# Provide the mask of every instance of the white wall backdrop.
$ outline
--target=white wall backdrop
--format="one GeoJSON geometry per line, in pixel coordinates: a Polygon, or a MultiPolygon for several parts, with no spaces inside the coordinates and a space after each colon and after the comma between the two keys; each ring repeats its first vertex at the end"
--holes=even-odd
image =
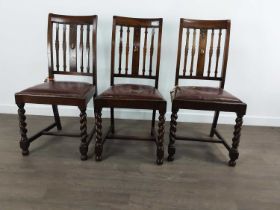
{"type": "MultiPolygon", "coordinates": [[[[110,64],[110,49],[112,16],[116,15],[136,17],[163,17],[163,36],[159,88],[168,102],[168,112],[166,117],[169,121],[170,113],[170,102],[169,91],[173,88],[176,59],[179,17],[198,19],[232,19],[231,39],[226,86],[227,90],[240,98],[248,104],[247,114],[245,118],[245,124],[252,125],[267,125],[280,126],[280,29],[279,25],[280,15],[280,2],[276,0],[195,0],[164,0],[82,0],[78,1],[72,0],[49,0],[45,1],[31,0],[0,0],[0,109],[0,113],[17,113],[17,108],[14,102],[14,93],[24,88],[42,82],[47,75],[47,17],[49,12],[73,15],[90,15],[95,14],[99,15],[98,28],[98,88],[100,93],[109,86],[110,64]]],[[[181,110],[178,121],[212,122],[212,112],[204,112],[181,110]]],[[[132,110],[117,110],[117,118],[151,119],[151,112],[145,111],[136,112],[132,110]]],[[[39,105],[27,105],[26,109],[28,114],[35,114],[48,115],[52,114],[50,107],[39,105]]],[[[61,115],[68,115],[73,116],[78,114],[78,110],[73,107],[60,107],[61,115]]],[[[223,113],[220,119],[221,123],[234,123],[234,114],[223,113]]],[[[93,116],[92,102],[89,106],[89,116],[93,116]]],[[[102,116],[109,116],[106,110],[102,116]]]]}

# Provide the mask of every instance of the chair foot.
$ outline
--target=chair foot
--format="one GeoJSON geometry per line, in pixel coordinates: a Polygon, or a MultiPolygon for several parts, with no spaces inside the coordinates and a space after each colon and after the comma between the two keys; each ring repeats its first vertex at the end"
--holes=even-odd
{"type": "Polygon", "coordinates": [[[174,157],[176,150],[174,146],[174,142],[172,146],[172,144],[168,146],[168,156],[167,160],[169,161],[173,161],[174,159],[174,157]]]}
{"type": "Polygon", "coordinates": [[[87,154],[88,150],[88,145],[86,144],[81,144],[80,147],[80,155],[81,153],[80,159],[83,161],[87,160],[88,158],[87,154]]]}
{"type": "Polygon", "coordinates": [[[29,150],[22,150],[22,155],[24,156],[28,156],[29,154],[29,150]]]}
{"type": "Polygon", "coordinates": [[[162,165],[163,163],[163,159],[157,159],[156,161],[157,165],[162,165]]]}
{"type": "Polygon", "coordinates": [[[95,120],[96,132],[96,136],[95,151],[96,157],[95,155],[95,160],[97,161],[101,161],[102,159],[103,144],[102,141],[102,125],[101,110],[95,110],[95,120]]]}
{"type": "Polygon", "coordinates": [[[102,156],[100,156],[96,155],[95,158],[96,161],[101,161],[102,160],[102,156]]]}
{"type": "Polygon", "coordinates": [[[88,158],[88,156],[86,155],[81,155],[80,159],[83,161],[86,161],[88,158]]]}
{"type": "Polygon", "coordinates": [[[229,166],[231,167],[235,167],[236,165],[236,161],[230,160],[228,163],[229,166]]]}
{"type": "Polygon", "coordinates": [[[156,163],[159,165],[163,164],[164,156],[164,147],[162,146],[158,146],[157,149],[157,158],[156,163]]]}
{"type": "Polygon", "coordinates": [[[96,143],[95,148],[95,155],[96,153],[95,160],[97,161],[101,161],[102,160],[102,156],[103,146],[104,145],[96,143]]]}
{"type": "Polygon", "coordinates": [[[214,130],[211,130],[209,135],[211,138],[214,137],[214,130]]]}
{"type": "Polygon", "coordinates": [[[102,154],[103,146],[95,146],[95,154],[96,152],[95,159],[97,161],[101,161],[102,159],[102,154]]]}
{"type": "Polygon", "coordinates": [[[231,150],[229,152],[230,161],[229,162],[229,166],[235,166],[236,164],[236,160],[238,159],[239,155],[239,153],[237,149],[231,148],[231,150]]]}
{"type": "Polygon", "coordinates": [[[20,147],[22,150],[22,155],[24,156],[28,156],[29,154],[29,150],[28,150],[30,143],[28,140],[23,141],[22,139],[20,142],[20,147]]]}
{"type": "Polygon", "coordinates": [[[87,160],[88,145],[87,142],[87,121],[86,108],[81,108],[80,106],[80,112],[81,110],[80,117],[80,127],[81,137],[81,141],[80,148],[79,148],[81,156],[81,160],[87,160]]]}
{"type": "Polygon", "coordinates": [[[172,155],[168,155],[167,161],[168,160],[170,162],[174,161],[174,156],[172,155]]]}

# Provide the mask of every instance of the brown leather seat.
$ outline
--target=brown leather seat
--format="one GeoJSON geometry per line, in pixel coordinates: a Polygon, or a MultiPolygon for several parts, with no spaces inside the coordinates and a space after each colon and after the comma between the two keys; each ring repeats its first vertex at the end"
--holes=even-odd
{"type": "Polygon", "coordinates": [[[190,101],[197,101],[218,102],[239,103],[243,103],[239,99],[234,96],[221,88],[208,87],[188,86],[177,86],[172,94],[172,95],[173,100],[190,101]]]}
{"type": "Polygon", "coordinates": [[[119,84],[110,87],[97,97],[99,99],[103,98],[110,99],[115,100],[113,99],[120,100],[122,99],[127,100],[127,99],[134,100],[155,100],[164,101],[164,99],[160,93],[157,89],[151,86],[146,85],[126,84],[119,84]]]}
{"type": "Polygon", "coordinates": [[[96,97],[95,106],[99,106],[99,104],[105,107],[128,108],[128,107],[132,108],[147,109],[156,109],[159,107],[166,107],[166,101],[157,89],[151,86],[146,85],[126,84],[118,84],[113,86],[112,86],[96,97]]]}
{"type": "Polygon", "coordinates": [[[246,109],[246,104],[228,92],[220,88],[209,87],[189,86],[176,86],[174,90],[171,93],[172,103],[174,107],[179,107],[182,109],[210,110],[216,110],[218,105],[220,111],[237,111],[241,113],[245,113],[246,109]]]}
{"type": "Polygon", "coordinates": [[[19,103],[40,103],[45,104],[43,103],[50,102],[56,104],[68,105],[71,100],[74,102],[70,105],[78,105],[81,103],[87,103],[95,93],[95,88],[92,84],[81,82],[77,82],[49,81],[51,82],[46,82],[26,89],[15,94],[16,102],[19,103]],[[38,102],[37,98],[41,98],[40,102],[38,102]]]}

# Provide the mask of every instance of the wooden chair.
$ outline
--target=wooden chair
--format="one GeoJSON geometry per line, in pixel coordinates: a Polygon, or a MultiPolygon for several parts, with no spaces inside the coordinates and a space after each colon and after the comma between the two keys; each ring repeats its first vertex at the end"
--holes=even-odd
{"type": "Polygon", "coordinates": [[[199,141],[217,143],[222,143],[228,149],[230,158],[229,165],[234,167],[239,155],[238,149],[242,123],[242,119],[246,112],[246,104],[234,96],[224,90],[227,64],[230,35],[230,20],[198,20],[180,19],[180,26],[176,69],[175,86],[174,91],[171,92],[172,104],[172,112],[170,126],[170,140],[168,148],[168,160],[173,162],[175,151],[174,140],[184,140],[199,141]],[[181,137],[176,135],[176,127],[177,113],[179,109],[210,110],[215,112],[210,134],[210,138],[201,139],[186,137],[181,137]],[[216,129],[220,111],[231,112],[235,112],[237,115],[232,142],[232,146],[230,146],[216,129]],[[179,86],[179,79],[186,79],[215,81],[219,81],[220,86],[218,88],[193,86],[179,86]],[[212,138],[216,134],[218,141],[212,138]],[[219,55],[223,52],[223,57],[219,55]],[[183,61],[181,63],[181,56],[183,61]]]}
{"type": "Polygon", "coordinates": [[[18,107],[19,121],[21,137],[20,144],[23,155],[29,155],[29,144],[42,135],[53,135],[75,137],[81,137],[80,151],[81,155],[81,160],[87,160],[88,145],[90,142],[95,131],[93,128],[88,136],[87,129],[87,124],[86,113],[87,103],[97,94],[96,67],[96,44],[97,22],[97,16],[66,16],[53,14],[49,14],[48,23],[48,63],[49,75],[44,83],[31,87],[15,94],[15,100],[18,107]],[[27,137],[26,120],[24,107],[25,103],[46,104],[51,104],[53,110],[55,122],[31,137],[27,137]],[[80,110],[80,134],[67,134],[60,131],[62,129],[59,115],[57,105],[63,105],[78,106],[80,110]],[[59,81],[54,80],[54,75],[68,75],[92,77],[92,83],[81,82],[59,81]],[[58,132],[49,132],[53,127],[57,127],[58,132]]]}
{"type": "Polygon", "coordinates": [[[161,43],[162,27],[162,19],[144,19],[121,17],[113,17],[112,37],[111,60],[111,87],[96,97],[95,104],[96,142],[95,146],[96,160],[100,161],[102,157],[103,144],[106,139],[145,139],[135,136],[122,136],[114,134],[115,130],[114,121],[114,108],[153,109],[151,138],[148,140],[155,140],[157,147],[157,164],[163,164],[164,149],[163,145],[164,127],[166,107],[166,102],[158,90],[158,79],[159,75],[161,43]],[[121,84],[115,85],[115,77],[147,79],[151,79],[155,81],[155,86],[129,84],[121,84]],[[102,125],[101,112],[103,107],[110,108],[111,114],[111,126],[104,139],[102,139],[102,125]],[[158,136],[154,130],[156,110],[159,110],[158,136]],[[118,57],[115,57],[115,53],[118,53],[118,57]],[[115,63],[118,64],[115,71],[115,63]],[[143,46],[141,46],[141,35],[142,41],[143,46]],[[130,41],[133,37],[133,43],[130,41]],[[155,52],[158,55],[154,56],[155,52]]]}

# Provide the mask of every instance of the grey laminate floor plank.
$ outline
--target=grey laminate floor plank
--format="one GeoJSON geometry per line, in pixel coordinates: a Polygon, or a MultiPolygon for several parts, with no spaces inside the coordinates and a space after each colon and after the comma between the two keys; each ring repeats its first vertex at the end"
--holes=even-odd
{"type": "MultiPolygon", "coordinates": [[[[1,114],[0,119],[0,210],[26,209],[37,210],[73,210],[81,209],[85,210],[94,209],[100,210],[115,209],[128,210],[157,209],[170,210],[168,209],[196,210],[211,209],[215,210],[280,209],[280,166],[279,162],[280,140],[280,128],[244,126],[241,139],[240,156],[236,168],[227,167],[228,153],[221,145],[192,142],[177,142],[177,151],[174,162],[170,163],[166,161],[162,166],[155,165],[155,145],[150,142],[108,140],[104,146],[104,160],[96,163],[93,157],[93,144],[90,145],[90,159],[84,162],[80,161],[78,147],[81,140],[74,138],[44,136],[31,144],[29,157],[22,157],[18,144],[19,137],[17,116],[1,114]]],[[[141,135],[149,132],[150,121],[122,120],[116,120],[117,131],[129,134],[135,131],[141,135]]],[[[211,125],[203,124],[193,124],[179,123],[179,130],[192,135],[207,134],[211,125]]],[[[28,116],[27,121],[29,135],[52,121],[52,117],[28,116]]],[[[79,118],[62,118],[64,130],[79,131],[79,118]]],[[[233,127],[229,125],[221,125],[220,129],[224,136],[230,140],[232,136],[233,127]]],[[[93,120],[89,119],[89,127],[93,126],[93,120]]],[[[168,142],[168,133],[165,137],[165,146],[168,142]]],[[[104,127],[108,126],[108,120],[104,120],[104,127]]],[[[168,122],[165,129],[168,131],[168,122]]]]}

